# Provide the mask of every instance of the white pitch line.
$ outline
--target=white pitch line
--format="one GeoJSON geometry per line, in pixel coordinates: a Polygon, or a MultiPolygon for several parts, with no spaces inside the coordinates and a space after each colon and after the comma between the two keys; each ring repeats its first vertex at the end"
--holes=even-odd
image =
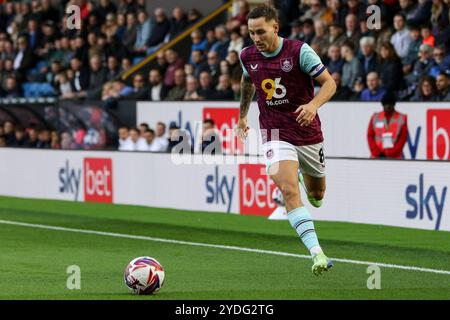
{"type": "MultiPolygon", "coordinates": [[[[7,220],[0,220],[0,224],[11,225],[26,227],[49,230],[61,231],[114,237],[159,242],[185,245],[203,247],[214,248],[247,252],[266,254],[272,255],[292,257],[304,259],[311,259],[310,255],[304,255],[291,253],[242,247],[223,245],[203,243],[151,237],[135,235],[116,233],[82,229],[70,228],[38,224],[34,224],[7,220]]],[[[450,271],[444,270],[399,265],[365,261],[354,260],[338,258],[329,258],[334,261],[351,264],[362,265],[377,265],[380,267],[405,270],[439,274],[450,275],[450,271]]]]}

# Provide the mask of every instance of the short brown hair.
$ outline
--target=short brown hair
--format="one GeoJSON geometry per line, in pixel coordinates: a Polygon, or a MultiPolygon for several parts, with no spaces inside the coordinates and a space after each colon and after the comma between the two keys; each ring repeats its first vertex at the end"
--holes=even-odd
{"type": "Polygon", "coordinates": [[[266,5],[262,5],[257,7],[250,11],[250,12],[247,16],[247,20],[252,19],[256,19],[262,17],[264,17],[266,22],[268,22],[272,20],[274,20],[278,22],[278,14],[275,8],[271,6],[266,5]]]}

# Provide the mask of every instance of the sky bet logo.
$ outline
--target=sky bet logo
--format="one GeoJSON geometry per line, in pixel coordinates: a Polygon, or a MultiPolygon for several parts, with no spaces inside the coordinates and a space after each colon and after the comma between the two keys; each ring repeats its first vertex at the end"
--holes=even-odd
{"type": "Polygon", "coordinates": [[[272,199],[272,193],[275,188],[275,184],[269,175],[265,174],[265,165],[259,164],[239,164],[239,181],[240,209],[241,214],[269,216],[273,211],[276,206],[272,199]]]}
{"type": "Polygon", "coordinates": [[[207,175],[205,183],[206,189],[208,193],[206,200],[207,204],[214,204],[218,205],[221,204],[226,206],[227,212],[230,212],[233,199],[233,195],[235,184],[236,177],[232,177],[230,181],[226,175],[222,176],[220,174],[218,166],[215,166],[215,171],[213,175],[207,175]]]}
{"type": "Polygon", "coordinates": [[[97,202],[112,203],[113,196],[112,179],[112,163],[111,159],[95,158],[84,158],[84,175],[85,197],[85,202],[97,202]]]}
{"type": "Polygon", "coordinates": [[[418,219],[422,220],[426,218],[431,221],[435,221],[435,230],[439,230],[442,215],[444,211],[447,186],[444,187],[439,193],[436,187],[432,185],[426,188],[423,174],[420,174],[419,179],[419,184],[408,185],[405,191],[406,202],[408,203],[411,208],[405,212],[408,219],[418,219]]]}
{"type": "Polygon", "coordinates": [[[76,169],[70,168],[69,160],[66,160],[65,166],[59,169],[59,179],[60,183],[59,190],[60,193],[66,193],[74,195],[74,201],[78,200],[79,189],[81,176],[81,169],[76,169]]]}
{"type": "MultiPolygon", "coordinates": [[[[113,197],[112,163],[111,159],[93,158],[85,158],[83,162],[84,194],[84,200],[87,202],[99,202],[112,203],[113,197]]],[[[74,201],[77,201],[80,193],[80,187],[82,174],[82,170],[78,168],[71,168],[70,165],[69,160],[66,160],[64,167],[59,169],[59,192],[61,193],[74,194],[74,201]]]]}

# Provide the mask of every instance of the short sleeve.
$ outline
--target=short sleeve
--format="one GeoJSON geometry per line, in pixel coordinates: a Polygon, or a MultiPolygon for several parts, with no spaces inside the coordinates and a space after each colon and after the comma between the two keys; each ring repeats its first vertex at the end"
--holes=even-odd
{"type": "Polygon", "coordinates": [[[249,74],[244,65],[241,58],[241,55],[244,49],[245,51],[245,48],[244,48],[240,51],[239,56],[239,58],[241,66],[243,71],[243,75],[247,78],[250,78],[249,74]]]}
{"type": "Polygon", "coordinates": [[[317,54],[307,43],[304,43],[301,48],[300,52],[299,61],[300,69],[304,72],[308,74],[312,77],[315,78],[321,74],[325,69],[325,67],[321,61],[320,57],[317,54]]]}

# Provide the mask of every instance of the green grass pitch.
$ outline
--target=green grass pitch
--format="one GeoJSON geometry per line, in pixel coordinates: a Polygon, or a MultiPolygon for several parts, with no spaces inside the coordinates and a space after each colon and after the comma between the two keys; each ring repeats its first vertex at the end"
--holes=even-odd
{"type": "MultiPolygon", "coordinates": [[[[311,275],[311,260],[302,258],[173,243],[156,242],[143,239],[132,239],[64,231],[50,230],[0,223],[0,299],[260,299],[450,299],[450,274],[445,274],[381,267],[381,290],[367,289],[367,265],[337,262],[331,271],[320,277],[311,275]],[[135,296],[130,294],[123,281],[123,269],[131,259],[143,255],[152,256],[160,261],[166,272],[166,282],[158,294],[151,296],[135,296]],[[66,286],[68,275],[66,270],[72,264],[81,268],[81,290],[69,290],[66,286]]],[[[287,221],[272,221],[259,217],[115,205],[9,198],[0,196],[0,220],[107,232],[275,251],[299,254],[308,254],[287,221]]],[[[330,257],[450,271],[450,233],[358,224],[329,222],[315,222],[316,228],[322,246],[330,257]]]]}

